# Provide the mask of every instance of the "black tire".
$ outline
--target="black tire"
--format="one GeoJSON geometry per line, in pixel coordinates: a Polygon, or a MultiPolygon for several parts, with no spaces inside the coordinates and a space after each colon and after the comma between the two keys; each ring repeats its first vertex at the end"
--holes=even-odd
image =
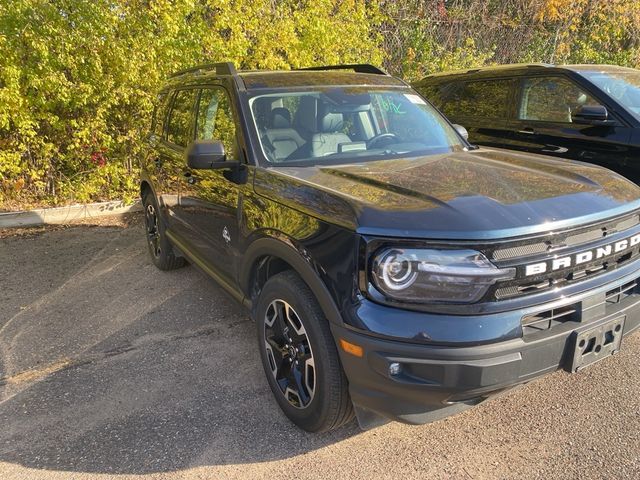
{"type": "Polygon", "coordinates": [[[336,429],[353,419],[353,409],[348,390],[348,383],[340,362],[335,342],[327,321],[314,295],[300,277],[294,271],[285,271],[274,276],[267,281],[258,299],[256,322],[259,349],[267,380],[280,407],[288,418],[302,429],[311,432],[321,432],[336,429]]]}
{"type": "Polygon", "coordinates": [[[161,270],[171,270],[179,268],[185,265],[185,259],[175,255],[173,247],[166,236],[164,225],[162,221],[154,194],[148,190],[143,195],[143,204],[145,216],[145,230],[148,249],[152,260],[155,266],[161,270]]]}

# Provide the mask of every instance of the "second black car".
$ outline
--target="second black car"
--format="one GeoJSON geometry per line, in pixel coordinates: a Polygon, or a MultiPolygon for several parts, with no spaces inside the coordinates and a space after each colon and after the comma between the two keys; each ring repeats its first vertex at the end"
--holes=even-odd
{"type": "Polygon", "coordinates": [[[438,107],[450,120],[467,128],[470,142],[477,144],[525,151],[600,164],[636,179],[640,176],[638,157],[640,150],[640,71],[630,68],[602,65],[577,65],[557,66],[541,64],[499,66],[431,75],[412,85],[438,107]]]}

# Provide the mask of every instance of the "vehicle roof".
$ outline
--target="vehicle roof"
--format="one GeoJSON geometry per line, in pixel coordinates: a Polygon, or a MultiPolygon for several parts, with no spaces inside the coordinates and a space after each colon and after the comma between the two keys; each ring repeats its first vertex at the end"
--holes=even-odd
{"type": "Polygon", "coordinates": [[[170,89],[182,86],[192,86],[217,80],[221,78],[234,78],[241,89],[251,90],[258,89],[300,88],[309,87],[353,86],[407,86],[406,82],[389,75],[375,66],[364,64],[341,65],[322,67],[300,70],[243,70],[237,71],[231,62],[196,66],[171,75],[162,90],[170,89]]]}
{"type": "MultiPolygon", "coordinates": [[[[541,63],[524,63],[520,64],[508,64],[460,70],[440,72],[428,75],[423,80],[451,77],[455,76],[476,77],[496,76],[528,72],[528,73],[545,71],[549,72],[566,71],[572,71],[578,73],[589,71],[594,72],[635,71],[634,69],[615,65],[597,64],[577,64],[557,65],[541,63]]],[[[421,80],[415,83],[420,83],[421,80]]]]}
{"type": "Polygon", "coordinates": [[[296,70],[292,71],[242,71],[238,72],[248,90],[257,89],[272,89],[311,86],[309,87],[332,86],[407,86],[402,81],[394,77],[387,75],[364,73],[357,73],[337,70],[327,71],[305,71],[296,70]]]}
{"type": "Polygon", "coordinates": [[[558,67],[579,72],[583,71],[598,72],[611,72],[634,71],[639,71],[633,68],[615,65],[603,64],[574,64],[572,65],[563,65],[558,67]]]}

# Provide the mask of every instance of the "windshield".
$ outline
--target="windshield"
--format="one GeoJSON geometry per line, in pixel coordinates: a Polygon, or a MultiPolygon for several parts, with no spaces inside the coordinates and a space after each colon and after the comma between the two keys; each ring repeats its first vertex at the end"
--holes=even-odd
{"type": "Polygon", "coordinates": [[[269,161],[275,164],[351,163],[357,161],[449,152],[466,147],[454,130],[441,115],[411,89],[372,89],[360,87],[350,87],[298,92],[294,91],[270,93],[255,96],[250,99],[251,110],[264,154],[269,161]]]}
{"type": "Polygon", "coordinates": [[[603,72],[591,71],[585,71],[580,73],[626,108],[634,117],[640,121],[640,71],[631,69],[603,72]]]}

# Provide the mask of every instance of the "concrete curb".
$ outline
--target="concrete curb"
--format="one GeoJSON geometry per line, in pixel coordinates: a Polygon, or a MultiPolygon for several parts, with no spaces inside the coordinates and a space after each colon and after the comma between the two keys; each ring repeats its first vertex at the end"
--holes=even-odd
{"type": "Polygon", "coordinates": [[[123,201],[111,201],[109,202],[104,202],[80,205],[74,205],[63,207],[48,208],[25,211],[0,213],[0,228],[24,227],[31,226],[38,226],[48,224],[66,224],[74,221],[106,216],[123,214],[142,210],[142,204],[138,201],[130,205],[125,204],[123,201]]]}

